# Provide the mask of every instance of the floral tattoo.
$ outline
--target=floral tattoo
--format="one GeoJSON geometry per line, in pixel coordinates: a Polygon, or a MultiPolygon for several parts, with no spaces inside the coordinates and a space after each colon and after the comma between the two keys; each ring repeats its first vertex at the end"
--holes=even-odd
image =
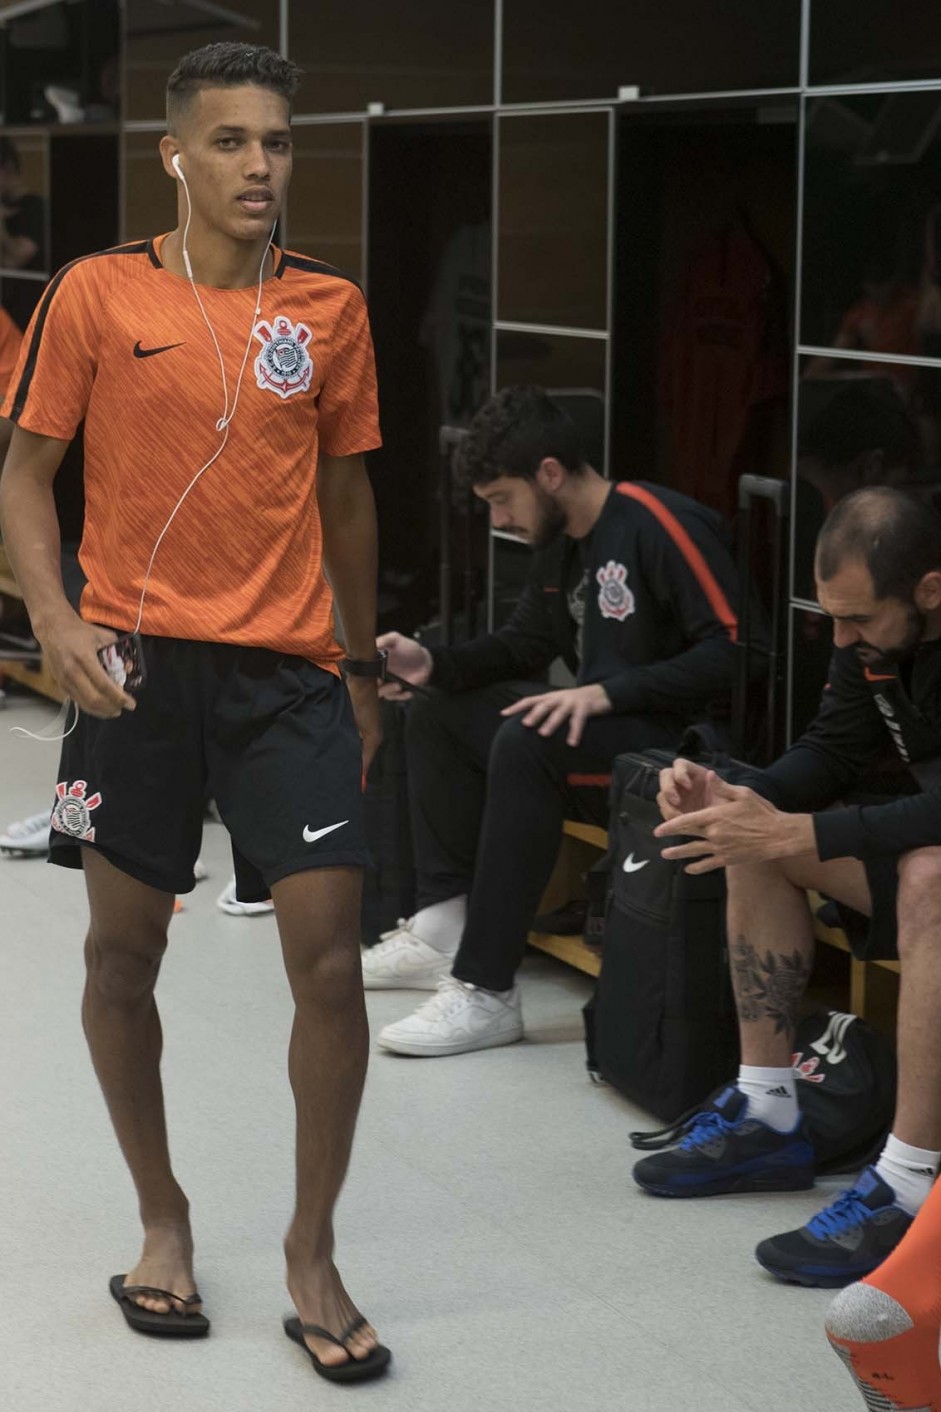
{"type": "Polygon", "coordinates": [[[797,950],[789,954],[768,950],[762,958],[753,944],[740,935],[731,946],[731,969],[740,1018],[744,1022],[758,1022],[768,1018],[775,1022],[775,1033],[793,1033],[797,1027],[801,1001],[810,973],[809,959],[797,950]]]}

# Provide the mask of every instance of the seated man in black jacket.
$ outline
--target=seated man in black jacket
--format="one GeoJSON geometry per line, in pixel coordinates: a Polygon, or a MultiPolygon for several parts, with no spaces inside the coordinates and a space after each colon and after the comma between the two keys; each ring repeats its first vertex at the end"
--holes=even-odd
{"type": "Polygon", "coordinates": [[[813,1154],[799,1116],[792,1053],[801,1000],[811,967],[813,936],[805,889],[815,889],[871,918],[864,955],[901,958],[898,1018],[899,1091],[893,1129],[876,1163],[805,1227],[761,1242],[758,1261],[781,1280],[830,1287],[848,1284],[874,1270],[902,1238],[931,1188],[941,1157],[941,550],[941,516],[902,491],[883,487],[858,490],[837,503],[821,530],[815,555],[820,606],[833,618],[834,650],[818,717],[791,749],[765,771],[743,771],[746,784],[731,784],[682,759],[661,775],[664,857],[691,859],[689,873],[727,867],[729,947],[740,1028],[742,1065],[738,1082],[695,1118],[679,1147],[638,1162],[635,1180],[654,1195],[695,1197],[738,1191],[797,1189],[813,1183],[813,1154]],[[904,793],[884,803],[841,805],[886,746],[898,755],[904,793]],[[676,833],[696,841],[670,844],[676,833]]]}
{"type": "Polygon", "coordinates": [[[538,903],[552,871],[565,818],[580,784],[605,784],[612,759],[623,751],[675,746],[686,725],[702,717],[710,702],[729,696],[733,670],[737,579],[717,515],[680,495],[639,483],[612,484],[586,464],[574,424],[543,391],[521,387],[503,390],[476,415],[462,450],[463,470],[490,509],[493,527],[517,534],[537,549],[520,601],[504,628],[457,647],[428,649],[395,633],[379,639],[393,671],[414,685],[430,684],[440,692],[412,700],[407,739],[410,796],[418,879],[418,912],[363,956],[366,988],[432,989],[437,993],[414,1014],[380,1032],[381,1047],[418,1056],[449,1055],[512,1042],[523,1035],[519,992],[514,980],[538,903]],[[561,656],[577,680],[571,688],[549,690],[537,680],[561,656]]]}

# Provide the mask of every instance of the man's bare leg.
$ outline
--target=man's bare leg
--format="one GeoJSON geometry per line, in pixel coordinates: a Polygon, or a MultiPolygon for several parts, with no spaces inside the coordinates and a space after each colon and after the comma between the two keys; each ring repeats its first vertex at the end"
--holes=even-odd
{"type": "MultiPolygon", "coordinates": [[[[169,1154],[160,1071],[162,1036],[154,992],[174,901],[173,897],[132,879],[89,847],[82,852],[91,916],[85,950],[87,974],[82,1010],[84,1030],[115,1131],[137,1191],[144,1234],[142,1258],[127,1274],[127,1283],[147,1285],[186,1296],[195,1292],[192,1239],[187,1198],[173,1175],[169,1154]]],[[[169,1301],[137,1296],[139,1306],[158,1312],[168,1312],[169,1301]]]]}
{"type": "Polygon", "coordinates": [[[941,848],[923,848],[904,856],[899,862],[898,935],[900,970],[897,1041],[898,1061],[898,1097],[893,1133],[900,1141],[920,1149],[941,1150],[941,1034],[938,1023],[941,986],[941,848]]]}
{"type": "MultiPolygon", "coordinates": [[[[334,1264],[333,1211],[347,1171],[368,1059],[368,1034],[358,937],[362,873],[354,868],[329,868],[299,872],[271,886],[287,974],[296,1006],[289,1054],[289,1070],[297,1114],[296,1177],[296,1208],[285,1242],[288,1288],[302,1322],[315,1323],[338,1336],[360,1312],[347,1294],[334,1264]]],[[[377,1342],[375,1331],[367,1324],[346,1345],[353,1358],[365,1358],[377,1342]]],[[[322,1362],[334,1365],[348,1361],[341,1349],[320,1339],[308,1338],[308,1344],[322,1362]]]]}
{"type": "Polygon", "coordinates": [[[771,863],[738,865],[727,869],[728,904],[727,921],[731,970],[739,1021],[742,1065],[781,1069],[790,1066],[802,998],[812,969],[814,944],[812,920],[805,892],[813,888],[869,916],[871,901],[863,864],[853,859],[840,859],[827,862],[787,859],[771,863]]]}

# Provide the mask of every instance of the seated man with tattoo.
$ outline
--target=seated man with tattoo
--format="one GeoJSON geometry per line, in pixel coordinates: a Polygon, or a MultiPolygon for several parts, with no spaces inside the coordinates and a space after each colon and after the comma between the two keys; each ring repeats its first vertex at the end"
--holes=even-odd
{"type": "Polygon", "coordinates": [[[941,1157],[941,630],[941,515],[898,490],[881,487],[855,491],[833,508],[817,540],[815,571],[819,604],[833,620],[834,653],[819,713],[803,736],[768,770],[746,770],[733,785],[694,763],[679,759],[661,775],[664,857],[686,860],[689,874],[727,868],[729,950],[740,1025],[742,1066],[738,1081],[695,1118],[678,1147],[638,1162],[633,1173],[640,1187],[656,1195],[691,1197],[743,1191],[797,1190],[814,1183],[813,1152],[799,1113],[791,1057],[801,998],[811,970],[813,934],[805,890],[814,889],[870,918],[865,955],[901,958],[898,1021],[899,1088],[893,1129],[878,1160],[844,1193],[802,1228],[762,1241],[755,1254],[765,1269],[784,1281],[828,1287],[844,1286],[874,1271],[901,1240],[932,1187],[941,1157]],[[885,747],[898,756],[908,792],[881,803],[849,807],[844,802],[885,747]]]}

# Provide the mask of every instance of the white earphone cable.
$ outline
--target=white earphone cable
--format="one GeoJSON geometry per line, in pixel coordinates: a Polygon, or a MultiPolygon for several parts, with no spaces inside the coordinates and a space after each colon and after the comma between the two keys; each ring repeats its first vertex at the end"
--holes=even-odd
{"type": "Polygon", "coordinates": [[[75,705],[75,716],[71,725],[63,734],[49,734],[45,732],[35,733],[19,726],[10,727],[10,733],[19,736],[42,742],[60,742],[66,739],[75,729],[78,723],[79,709],[70,696],[66,697],[61,706],[56,716],[49,724],[47,729],[55,730],[67,720],[70,707],[75,705]]]}
{"type": "MultiPolygon", "coordinates": [[[[254,337],[255,323],[260,314],[265,265],[274,237],[276,222],[272,228],[260,261],[254,312],[240,367],[230,413],[226,372],[222,351],[196,284],[188,251],[187,242],[192,216],[192,207],[186,179],[179,164],[175,161],[174,165],[182,184],[187,203],[187,216],[182,237],[182,255],[187,277],[214,346],[219,363],[224,400],[223,415],[215,422],[215,429],[223,434],[222,441],[214,453],[193,477],[176,503],[154,544],[143,580],[134,632],[140,632],[148,584],[159,547],[182,505],[201,477],[217,460],[227,445],[230,425],[236,412],[245,370],[254,337]]],[[[77,727],[80,708],[67,696],[57,716],[50,725],[53,730],[67,719],[70,705],[75,705],[75,717],[70,727],[63,734],[53,735],[31,732],[22,727],[11,727],[11,733],[40,741],[59,742],[67,738],[77,727]]]]}
{"type": "Polygon", "coordinates": [[[157,552],[178,511],[203,474],[211,467],[225,449],[228,440],[229,426],[235,414],[254,333],[255,323],[260,313],[265,264],[274,238],[275,225],[273,225],[260,262],[254,312],[242,359],[230,414],[226,372],[222,351],[196,284],[188,251],[187,242],[192,216],[192,204],[189,197],[188,184],[180,166],[176,165],[186,198],[188,211],[182,238],[182,250],[184,266],[203,319],[210,334],[219,362],[224,398],[224,412],[216,423],[216,430],[223,433],[223,440],[212,456],[197,472],[181,495],[155,542],[143,580],[135,631],[140,631],[147,589],[157,552]]]}

